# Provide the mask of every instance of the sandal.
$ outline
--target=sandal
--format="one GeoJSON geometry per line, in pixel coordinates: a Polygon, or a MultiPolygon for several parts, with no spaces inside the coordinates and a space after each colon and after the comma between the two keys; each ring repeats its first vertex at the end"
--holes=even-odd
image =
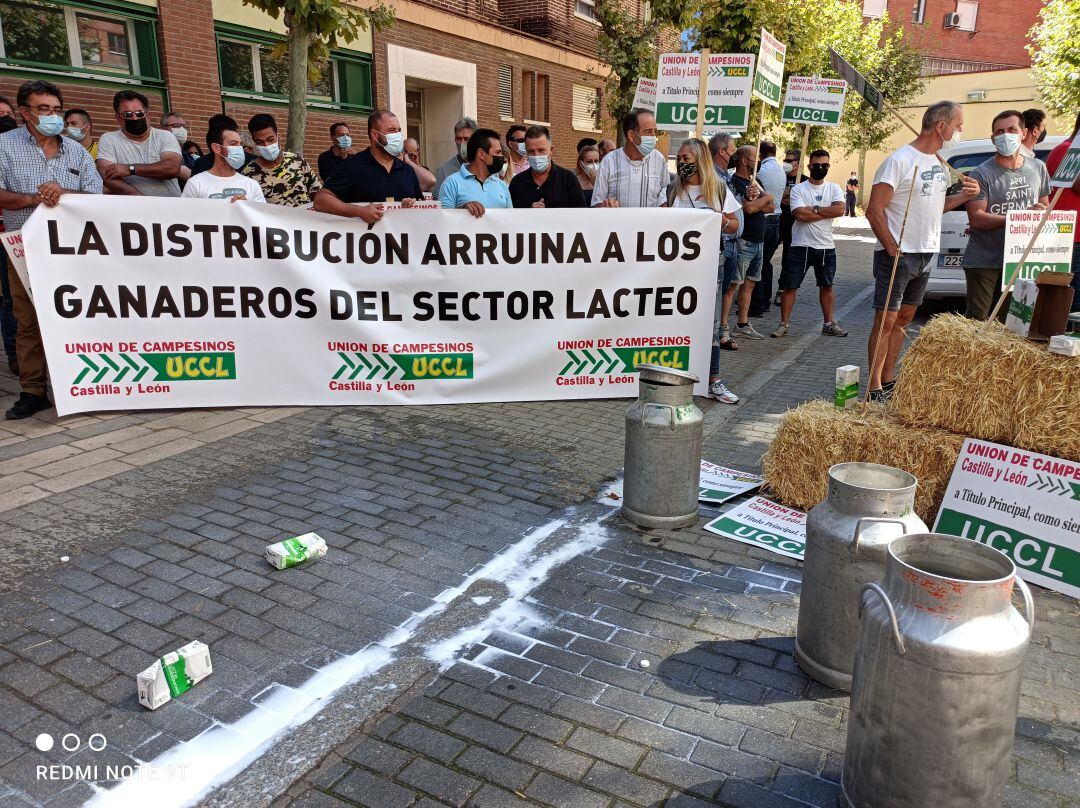
{"type": "Polygon", "coordinates": [[[734,351],[738,350],[738,346],[736,342],[731,339],[719,341],[718,347],[724,350],[734,351]]]}

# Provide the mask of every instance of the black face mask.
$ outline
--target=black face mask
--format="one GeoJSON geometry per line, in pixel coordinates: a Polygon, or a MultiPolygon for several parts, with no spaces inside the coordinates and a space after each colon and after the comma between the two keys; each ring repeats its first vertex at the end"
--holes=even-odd
{"type": "Polygon", "coordinates": [[[144,117],[135,119],[124,119],[124,128],[127,133],[136,136],[140,136],[146,133],[148,128],[148,120],[144,117]]]}
{"type": "Polygon", "coordinates": [[[687,181],[697,173],[698,167],[696,163],[679,163],[677,167],[677,172],[679,177],[683,182],[687,181]]]}
{"type": "Polygon", "coordinates": [[[824,179],[827,175],[830,167],[822,166],[811,166],[809,170],[811,178],[817,180],[824,179]]]}
{"type": "Polygon", "coordinates": [[[505,158],[500,155],[498,156],[493,156],[491,164],[488,167],[489,174],[494,175],[499,174],[502,170],[505,164],[505,158]]]}
{"type": "Polygon", "coordinates": [[[1047,131],[1044,129],[1040,134],[1036,142],[1038,143],[1042,143],[1045,139],[1047,135],[1047,131]]]}
{"type": "Polygon", "coordinates": [[[2,133],[13,130],[17,128],[17,124],[16,119],[12,116],[6,115],[4,116],[0,116],[0,133],[2,133]]]}

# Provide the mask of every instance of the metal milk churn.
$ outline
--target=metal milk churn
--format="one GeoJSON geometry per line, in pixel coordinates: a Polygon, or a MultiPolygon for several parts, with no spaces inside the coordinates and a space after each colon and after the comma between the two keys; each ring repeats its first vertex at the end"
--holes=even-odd
{"type": "Polygon", "coordinates": [[[883,577],[888,543],[904,533],[926,532],[928,528],[913,510],[917,479],[907,472],[884,465],[851,462],[834,465],[828,470],[828,497],[810,511],[807,518],[804,567],[795,650],[796,662],[810,676],[828,687],[850,690],[858,629],[858,613],[862,586],[883,577]]]}
{"type": "Polygon", "coordinates": [[[848,808],[993,808],[1001,805],[1010,773],[1023,663],[1034,617],[1032,597],[1007,555],[972,540],[930,533],[905,536],[890,544],[884,580],[865,586],[851,698],[841,803],[848,808]],[[1010,601],[1015,583],[1023,595],[1026,615],[1022,617],[1010,601]]]}
{"type": "Polygon", "coordinates": [[[693,524],[698,517],[698,499],[703,431],[703,414],[693,401],[693,386],[699,381],[695,374],[657,365],[641,364],[636,369],[639,373],[639,394],[625,414],[624,485],[623,516],[632,523],[645,527],[673,529],[693,524]]]}

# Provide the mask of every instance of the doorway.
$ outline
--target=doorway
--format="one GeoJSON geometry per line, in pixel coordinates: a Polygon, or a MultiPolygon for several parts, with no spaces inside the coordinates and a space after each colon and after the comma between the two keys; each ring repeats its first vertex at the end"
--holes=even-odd
{"type": "Polygon", "coordinates": [[[416,139],[419,145],[421,158],[425,163],[429,162],[427,147],[424,135],[423,114],[423,107],[424,95],[423,90],[406,88],[406,128],[408,137],[416,139]]]}

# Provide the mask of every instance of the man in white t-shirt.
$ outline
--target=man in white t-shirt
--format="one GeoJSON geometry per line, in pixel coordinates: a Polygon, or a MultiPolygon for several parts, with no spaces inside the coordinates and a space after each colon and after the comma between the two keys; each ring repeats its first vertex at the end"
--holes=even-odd
{"type": "Polygon", "coordinates": [[[836,268],[836,256],[832,232],[833,220],[844,215],[846,206],[844,193],[837,184],[824,180],[830,168],[830,155],[825,149],[818,149],[809,155],[809,179],[792,187],[789,198],[790,209],[793,217],[791,245],[785,253],[779,284],[781,291],[781,323],[771,336],[775,338],[787,337],[791,314],[798,290],[809,268],[813,266],[823,317],[822,335],[844,337],[848,335],[833,318],[834,296],[833,284],[836,268]]]}
{"type": "Polygon", "coordinates": [[[180,193],[178,180],[182,167],[180,144],[172,133],[149,127],[149,102],[146,96],[134,90],[123,90],[115,94],[112,105],[121,129],[105,133],[99,138],[96,165],[109,194],[179,197],[180,193]]]}
{"type": "Polygon", "coordinates": [[[930,260],[939,249],[942,212],[963,206],[979,194],[979,183],[969,176],[962,177],[961,192],[947,196],[952,170],[937,153],[962,140],[963,108],[955,102],[941,101],[929,106],[922,117],[921,133],[914,141],[901,147],[883,162],[875,175],[866,214],[878,242],[874,256],[875,293],[874,297],[875,321],[869,337],[869,401],[887,402],[894,384],[896,363],[903,344],[905,332],[923,298],[930,271],[930,260]],[[886,297],[897,252],[900,256],[890,296],[886,297]],[[878,351],[879,327],[883,344],[878,351]],[[905,226],[904,219],[910,196],[910,203],[905,226]],[[903,226],[903,240],[900,244],[900,233],[903,226]]]}
{"type": "Polygon", "coordinates": [[[623,118],[622,127],[626,141],[624,147],[611,152],[602,159],[594,184],[592,197],[593,207],[658,207],[665,201],[665,190],[669,184],[671,176],[663,153],[655,150],[657,139],[655,115],[647,111],[635,110],[623,118]]]}
{"type": "Polygon", "coordinates": [[[214,157],[214,162],[210,169],[192,176],[186,183],[182,196],[186,198],[228,199],[232,202],[243,200],[266,203],[261,185],[250,177],[238,173],[238,169],[244,166],[246,157],[238,130],[229,125],[222,125],[211,130],[207,135],[207,144],[214,157]]]}

